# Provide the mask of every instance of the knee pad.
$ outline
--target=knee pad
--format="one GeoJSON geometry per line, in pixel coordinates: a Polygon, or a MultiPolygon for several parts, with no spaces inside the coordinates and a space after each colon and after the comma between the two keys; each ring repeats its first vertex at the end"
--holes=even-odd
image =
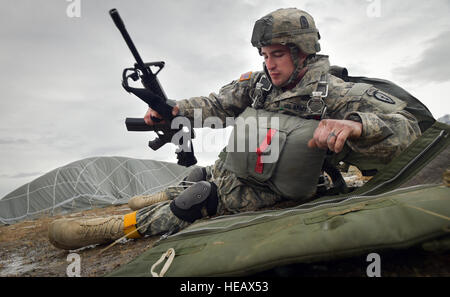
{"type": "Polygon", "coordinates": [[[208,216],[214,215],[217,211],[218,202],[217,187],[214,183],[204,181],[200,181],[182,192],[182,193],[171,202],[170,207],[175,216],[185,221],[192,222],[203,217],[202,211],[205,207],[208,216]]]}
{"type": "Polygon", "coordinates": [[[183,180],[184,181],[194,182],[205,181],[207,176],[206,168],[204,167],[197,167],[193,169],[183,180]]]}

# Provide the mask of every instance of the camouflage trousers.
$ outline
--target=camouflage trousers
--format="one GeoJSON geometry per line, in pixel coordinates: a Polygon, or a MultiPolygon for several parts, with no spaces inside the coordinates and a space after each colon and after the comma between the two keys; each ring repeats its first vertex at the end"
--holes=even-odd
{"type": "MultiPolygon", "coordinates": [[[[268,189],[251,186],[238,179],[235,174],[229,171],[224,168],[224,164],[219,158],[214,165],[207,167],[207,180],[217,185],[218,202],[217,215],[222,215],[250,211],[255,211],[264,207],[271,206],[283,200],[282,197],[274,193],[268,189]]],[[[143,235],[153,235],[169,233],[175,233],[191,224],[175,216],[170,209],[169,205],[172,199],[178,196],[186,187],[179,186],[169,188],[165,191],[169,197],[169,201],[165,201],[140,209],[136,215],[138,231],[143,235]]]]}

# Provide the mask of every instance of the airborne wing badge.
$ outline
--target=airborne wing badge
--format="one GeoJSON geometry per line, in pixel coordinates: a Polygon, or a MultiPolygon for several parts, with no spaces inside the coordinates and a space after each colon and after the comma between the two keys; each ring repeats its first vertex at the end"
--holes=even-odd
{"type": "Polygon", "coordinates": [[[248,80],[250,80],[252,72],[249,72],[245,73],[241,75],[239,80],[240,82],[248,80]]]}

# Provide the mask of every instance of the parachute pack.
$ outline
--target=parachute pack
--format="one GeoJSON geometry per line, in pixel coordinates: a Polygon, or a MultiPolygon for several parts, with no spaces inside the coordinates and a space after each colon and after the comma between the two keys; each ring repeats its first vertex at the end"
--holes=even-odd
{"type": "Polygon", "coordinates": [[[398,98],[407,103],[407,107],[404,109],[414,115],[418,121],[422,133],[430,127],[432,126],[435,121],[434,117],[425,105],[405,90],[391,81],[377,78],[372,78],[361,76],[349,76],[346,68],[338,66],[330,66],[329,73],[347,82],[359,83],[363,83],[370,84],[377,88],[398,98]]]}
{"type": "Polygon", "coordinates": [[[278,194],[290,199],[303,202],[314,195],[325,155],[326,151],[308,148],[307,143],[312,137],[319,122],[315,120],[271,112],[261,109],[255,109],[248,107],[237,119],[226,150],[226,157],[222,157],[225,168],[234,173],[238,177],[255,186],[265,187],[278,194]],[[242,151],[237,147],[242,146],[242,151]],[[254,145],[259,145],[258,149],[254,145]]]}

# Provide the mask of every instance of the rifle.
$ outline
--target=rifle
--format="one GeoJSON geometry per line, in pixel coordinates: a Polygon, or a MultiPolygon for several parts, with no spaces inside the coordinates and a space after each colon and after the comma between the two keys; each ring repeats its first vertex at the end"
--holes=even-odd
{"type": "MultiPolygon", "coordinates": [[[[153,126],[148,126],[142,118],[126,118],[125,123],[128,131],[154,131],[158,135],[156,139],[149,141],[149,147],[155,151],[167,143],[173,143],[178,146],[176,152],[179,165],[188,167],[197,163],[192,144],[192,140],[195,136],[193,130],[190,126],[187,133],[181,128],[172,129],[170,124],[175,117],[172,114],[172,110],[175,105],[175,101],[168,99],[158,80],[157,75],[165,65],[163,61],[144,63],[128,33],[117,9],[111,9],[109,12],[117,28],[118,28],[134,57],[136,62],[132,68],[124,68],[122,75],[122,85],[126,91],[135,95],[148,104],[148,106],[159,113],[168,124],[157,124],[153,126]],[[138,88],[130,87],[128,82],[131,79],[136,82],[139,78],[144,88],[138,88]],[[184,134],[176,144],[174,141],[174,136],[178,133],[184,134]],[[151,66],[158,68],[157,72],[153,73],[151,66]]],[[[157,123],[162,120],[152,117],[152,121],[157,123]]]]}

